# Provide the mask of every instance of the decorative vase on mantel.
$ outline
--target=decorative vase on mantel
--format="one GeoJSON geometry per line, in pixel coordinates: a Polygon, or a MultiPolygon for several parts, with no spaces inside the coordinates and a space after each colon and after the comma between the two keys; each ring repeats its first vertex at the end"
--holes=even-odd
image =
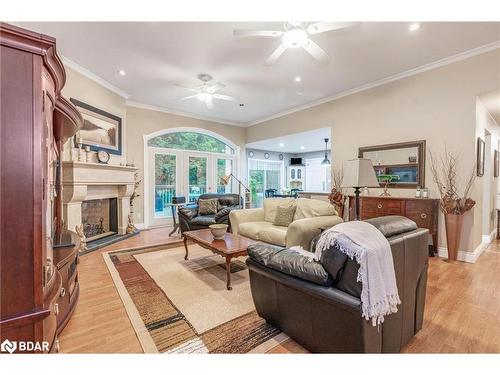
{"type": "Polygon", "coordinates": [[[444,213],[447,243],[448,261],[456,261],[457,259],[461,236],[463,221],[463,214],[444,213]]]}

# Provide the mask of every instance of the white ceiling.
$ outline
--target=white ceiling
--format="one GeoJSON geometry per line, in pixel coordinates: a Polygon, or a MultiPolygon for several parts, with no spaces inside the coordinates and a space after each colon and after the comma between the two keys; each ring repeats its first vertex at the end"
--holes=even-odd
{"type": "Polygon", "coordinates": [[[498,125],[500,126],[500,90],[496,91],[494,91],[480,96],[480,99],[497,124],[498,125]]]}
{"type": "Polygon", "coordinates": [[[331,128],[319,128],[311,131],[293,134],[281,137],[254,142],[247,144],[245,147],[260,150],[273,151],[287,153],[303,153],[315,151],[324,151],[325,147],[324,138],[329,138],[328,149],[331,149],[331,128]]]}
{"type": "Polygon", "coordinates": [[[421,28],[413,33],[408,30],[408,23],[363,23],[353,28],[324,33],[311,38],[331,56],[330,63],[323,65],[319,64],[300,48],[286,51],[280,60],[273,66],[263,66],[264,62],[280,42],[271,38],[235,38],[232,34],[233,29],[280,29],[283,23],[171,22],[76,22],[17,23],[24,27],[56,37],[61,54],[128,94],[131,101],[245,126],[303,105],[336,95],[373,82],[405,72],[439,60],[493,43],[500,43],[500,22],[480,23],[423,23],[421,28]],[[190,92],[173,85],[177,83],[197,83],[195,76],[200,73],[207,73],[228,86],[219,93],[233,96],[246,105],[242,108],[236,103],[215,100],[215,108],[208,110],[202,102],[195,100],[179,101],[190,92]],[[121,68],[127,73],[124,77],[117,73],[121,68]],[[303,78],[299,84],[293,80],[296,76],[303,78]]]}

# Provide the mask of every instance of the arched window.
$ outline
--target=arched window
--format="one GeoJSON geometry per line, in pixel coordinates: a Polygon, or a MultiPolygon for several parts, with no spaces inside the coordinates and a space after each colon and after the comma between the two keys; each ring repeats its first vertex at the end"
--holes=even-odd
{"type": "Polygon", "coordinates": [[[236,191],[234,179],[230,179],[228,183],[223,183],[222,177],[237,173],[238,161],[238,148],[230,140],[204,129],[188,128],[178,128],[155,133],[144,137],[147,156],[144,167],[148,170],[145,185],[145,193],[147,216],[146,221],[147,225],[159,225],[168,224],[175,216],[174,209],[172,205],[173,197],[184,197],[187,202],[195,202],[202,195],[206,193],[231,193],[236,191]]]}
{"type": "Polygon", "coordinates": [[[168,148],[182,150],[198,151],[220,153],[233,155],[235,153],[234,149],[222,141],[209,135],[193,132],[176,132],[162,135],[153,138],[148,141],[148,146],[164,148],[168,148]]]}

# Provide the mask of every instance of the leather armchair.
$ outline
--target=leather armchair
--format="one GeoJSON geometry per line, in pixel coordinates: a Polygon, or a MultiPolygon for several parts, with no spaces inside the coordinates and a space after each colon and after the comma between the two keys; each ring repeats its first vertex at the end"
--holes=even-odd
{"type": "MultiPolygon", "coordinates": [[[[426,291],[428,260],[428,244],[429,230],[417,228],[415,223],[398,215],[366,220],[377,227],[388,239],[391,246],[398,289],[402,304],[398,306],[398,312],[386,317],[381,327],[373,327],[370,322],[361,316],[361,285],[357,280],[358,264],[336,249],[330,249],[334,255],[329,264],[309,261],[304,255],[300,256],[292,250],[266,244],[249,246],[247,264],[249,268],[251,291],[258,314],[311,352],[322,353],[398,353],[422,327],[426,291]]],[[[310,250],[314,251],[318,236],[312,242],[310,250]]]]}
{"type": "Polygon", "coordinates": [[[237,194],[203,194],[197,199],[208,199],[217,198],[219,210],[215,215],[198,215],[198,204],[191,204],[179,208],[178,213],[181,232],[208,228],[209,225],[217,223],[220,224],[226,224],[230,225],[229,214],[232,210],[240,208],[240,196],[237,194]]]}

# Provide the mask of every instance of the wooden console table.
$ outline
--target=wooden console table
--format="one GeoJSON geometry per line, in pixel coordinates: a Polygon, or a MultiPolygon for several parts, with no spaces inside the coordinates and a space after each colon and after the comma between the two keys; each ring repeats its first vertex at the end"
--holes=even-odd
{"type": "MultiPolygon", "coordinates": [[[[397,215],[404,216],[414,221],[419,228],[428,228],[432,237],[433,246],[429,248],[429,255],[432,256],[437,252],[438,242],[438,223],[439,203],[439,199],[417,198],[391,197],[369,196],[360,196],[360,216],[361,220],[377,217],[391,215],[397,215]]],[[[349,220],[354,220],[355,214],[355,196],[349,196],[349,220]]]]}

